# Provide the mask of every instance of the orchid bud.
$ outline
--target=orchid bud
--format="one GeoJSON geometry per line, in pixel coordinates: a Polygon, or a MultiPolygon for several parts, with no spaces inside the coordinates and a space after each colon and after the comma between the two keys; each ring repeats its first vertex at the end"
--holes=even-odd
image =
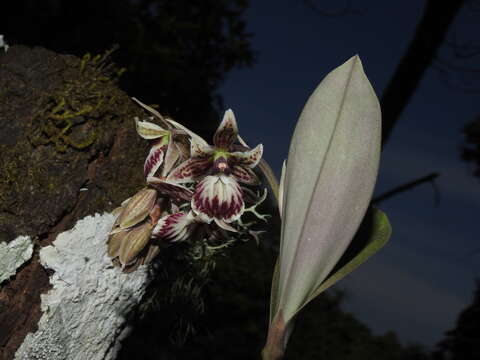
{"type": "Polygon", "coordinates": [[[128,202],[125,206],[118,219],[117,224],[120,229],[125,229],[135,225],[141,222],[147,217],[154,206],[155,202],[157,198],[157,191],[153,189],[145,188],[134,195],[128,202]]]}
{"type": "Polygon", "coordinates": [[[145,247],[150,239],[151,235],[154,225],[148,222],[146,222],[140,225],[139,225],[128,231],[127,235],[123,238],[121,246],[119,250],[119,260],[122,265],[126,265],[130,264],[145,247]]]}
{"type": "Polygon", "coordinates": [[[113,258],[114,258],[118,257],[122,243],[124,239],[128,234],[128,230],[124,230],[110,235],[108,239],[107,246],[108,244],[108,255],[113,258]]]}

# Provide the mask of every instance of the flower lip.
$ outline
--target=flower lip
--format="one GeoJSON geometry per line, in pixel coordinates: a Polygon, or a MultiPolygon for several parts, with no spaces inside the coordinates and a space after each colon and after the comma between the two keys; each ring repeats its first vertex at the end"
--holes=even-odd
{"type": "Polygon", "coordinates": [[[208,220],[217,219],[222,220],[228,223],[232,222],[240,218],[244,210],[244,206],[243,193],[241,187],[233,177],[222,174],[223,175],[207,175],[202,181],[197,184],[191,203],[193,211],[197,214],[202,214],[208,220]]]}

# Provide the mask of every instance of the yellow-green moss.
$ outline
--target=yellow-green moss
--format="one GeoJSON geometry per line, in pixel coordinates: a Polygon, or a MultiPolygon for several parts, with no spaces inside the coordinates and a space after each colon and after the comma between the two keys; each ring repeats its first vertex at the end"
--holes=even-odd
{"type": "Polygon", "coordinates": [[[35,115],[31,130],[27,137],[33,146],[53,144],[56,151],[62,153],[66,152],[68,148],[83,150],[89,147],[97,140],[96,125],[89,126],[90,131],[79,140],[74,138],[76,125],[82,125],[98,119],[105,120],[105,114],[114,112],[113,108],[118,96],[112,90],[112,85],[126,69],[117,67],[108,60],[114,48],[101,54],[94,56],[87,52],[78,63],[79,71],[73,71],[70,77],[66,79],[64,87],[46,96],[40,111],[35,115]],[[82,118],[77,124],[73,121],[77,118],[82,118]]]}

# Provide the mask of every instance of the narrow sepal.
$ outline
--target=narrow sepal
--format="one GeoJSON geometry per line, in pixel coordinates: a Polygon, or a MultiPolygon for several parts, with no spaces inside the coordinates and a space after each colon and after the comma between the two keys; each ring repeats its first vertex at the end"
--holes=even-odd
{"type": "Polygon", "coordinates": [[[157,189],[160,195],[163,195],[176,200],[181,200],[190,201],[193,195],[193,192],[184,186],[167,181],[161,179],[156,177],[147,177],[147,183],[156,189],[157,189]]]}
{"type": "Polygon", "coordinates": [[[240,182],[250,185],[258,185],[261,183],[258,177],[254,172],[253,170],[248,167],[239,165],[234,165],[232,171],[232,175],[240,182]]]}
{"type": "Polygon", "coordinates": [[[236,120],[233,111],[230,109],[225,112],[223,119],[214,135],[213,141],[215,146],[222,149],[229,149],[233,144],[237,138],[238,134],[238,128],[236,120]]]}
{"type": "Polygon", "coordinates": [[[175,139],[174,144],[178,151],[182,160],[186,160],[186,159],[190,158],[190,141],[187,137],[183,136],[175,136],[175,139]]]}
{"type": "Polygon", "coordinates": [[[139,104],[142,107],[152,114],[161,122],[163,126],[167,129],[171,127],[169,123],[165,119],[158,111],[147,105],[143,103],[137,99],[133,97],[132,96],[132,100],[133,100],[139,104]]]}
{"type": "Polygon", "coordinates": [[[168,143],[164,158],[164,162],[162,170],[162,175],[163,177],[167,176],[176,163],[180,156],[178,149],[175,145],[173,141],[172,140],[168,143]]]}
{"type": "Polygon", "coordinates": [[[191,156],[195,158],[200,157],[205,157],[210,156],[213,152],[213,148],[209,145],[205,145],[204,143],[200,143],[199,141],[194,138],[191,139],[190,152],[191,156]]]}
{"type": "Polygon", "coordinates": [[[146,121],[141,121],[137,118],[135,118],[136,130],[137,132],[142,138],[150,140],[159,138],[169,134],[169,131],[168,131],[164,129],[160,126],[154,123],[146,121]]]}
{"type": "Polygon", "coordinates": [[[163,163],[165,151],[167,150],[167,145],[163,145],[157,144],[152,147],[148,155],[144,164],[144,176],[146,177],[154,175],[162,164],[163,163]]]}
{"type": "Polygon", "coordinates": [[[174,169],[171,172],[167,178],[167,180],[180,183],[191,182],[195,180],[198,177],[205,174],[209,169],[212,165],[212,160],[209,158],[190,158],[179,165],[174,169]]]}
{"type": "Polygon", "coordinates": [[[235,152],[231,153],[230,157],[235,164],[244,165],[253,168],[258,165],[262,157],[263,151],[263,145],[259,144],[254,148],[250,150],[242,152],[235,152]]]}
{"type": "Polygon", "coordinates": [[[166,121],[172,126],[173,126],[178,129],[185,131],[191,138],[196,140],[197,142],[206,146],[208,146],[208,143],[201,137],[195,133],[179,123],[170,118],[166,118],[166,121]]]}

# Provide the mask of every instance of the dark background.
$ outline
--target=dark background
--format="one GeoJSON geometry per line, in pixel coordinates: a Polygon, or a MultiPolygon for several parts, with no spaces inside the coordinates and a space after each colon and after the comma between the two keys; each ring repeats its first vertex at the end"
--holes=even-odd
{"type": "MultiPolygon", "coordinates": [[[[474,345],[480,338],[478,328],[480,293],[470,308],[479,274],[480,249],[478,223],[480,196],[478,174],[480,63],[480,2],[476,1],[306,1],[298,0],[246,2],[241,0],[171,1],[24,1],[11,3],[3,9],[0,30],[10,45],[42,46],[55,51],[79,56],[101,53],[119,43],[112,59],[127,70],[120,80],[121,89],[145,102],[158,104],[160,110],[207,136],[215,128],[221,113],[228,107],[235,111],[242,136],[251,144],[263,143],[267,160],[278,174],[298,115],[309,95],[326,74],[355,54],[360,54],[366,72],[383,105],[385,143],[376,196],[394,189],[394,194],[377,203],[388,214],[393,227],[393,235],[388,246],[335,288],[343,293],[332,293],[312,306],[299,321],[299,334],[309,334],[292,338],[292,358],[318,358],[386,358],[424,359],[435,352],[437,358],[475,359],[474,345]],[[358,351],[341,352],[354,343],[358,351]],[[408,343],[416,343],[425,347],[403,347],[408,343]],[[445,331],[457,328],[446,337],[445,331]]],[[[207,327],[214,335],[215,316],[222,317],[221,313],[211,309],[207,327]]],[[[223,342],[233,341],[224,332],[223,342]]],[[[191,341],[184,346],[195,348],[191,341]]]]}

